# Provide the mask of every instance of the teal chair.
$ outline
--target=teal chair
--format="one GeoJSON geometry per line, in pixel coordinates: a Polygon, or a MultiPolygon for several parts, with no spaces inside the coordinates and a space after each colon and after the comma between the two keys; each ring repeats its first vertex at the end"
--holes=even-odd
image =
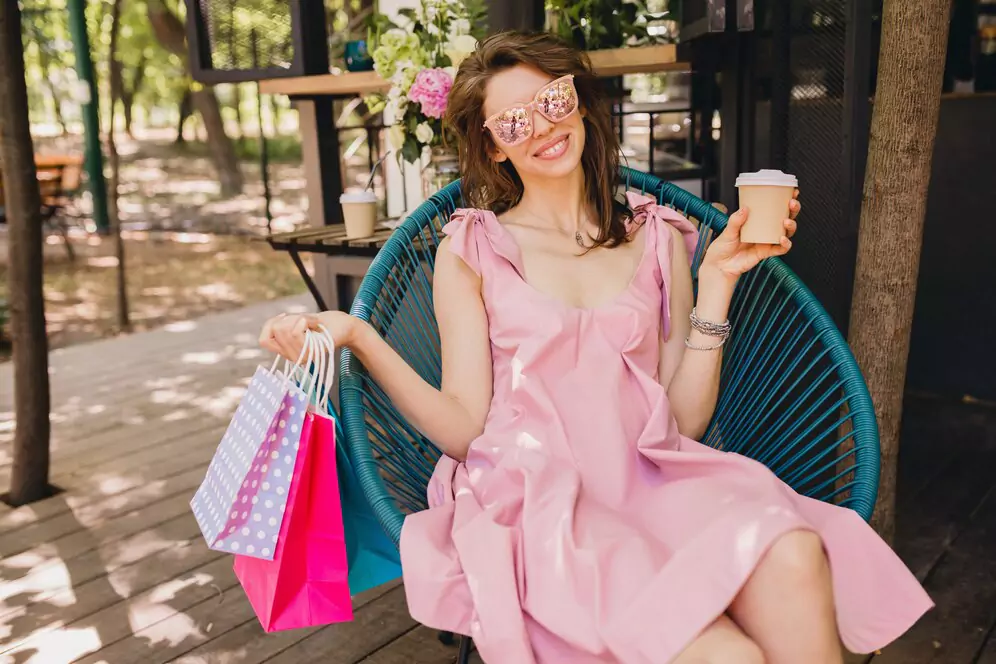
{"type": "MultiPolygon", "coordinates": [[[[731,307],[733,330],[726,349],[718,404],[703,443],[759,460],[801,494],[851,508],[868,520],[876,499],[879,471],[879,436],[872,403],[860,371],[846,343],[821,304],[781,260],[770,258],[740,280],[731,307]]],[[[351,313],[369,322],[428,382],[438,387],[441,379],[439,344],[432,303],[432,280],[435,252],[444,225],[455,208],[463,205],[458,181],[433,195],[402,223],[376,257],[359,289],[351,313]]],[[[340,399],[347,444],[366,496],[387,534],[397,543],[405,515],[426,508],[425,488],[440,452],[395,410],[388,397],[347,350],[341,356],[340,399]]],[[[628,188],[648,194],[699,222],[700,240],[692,261],[693,278],[709,241],[726,226],[727,217],[705,201],[655,177],[623,167],[620,180],[628,188]]]]}

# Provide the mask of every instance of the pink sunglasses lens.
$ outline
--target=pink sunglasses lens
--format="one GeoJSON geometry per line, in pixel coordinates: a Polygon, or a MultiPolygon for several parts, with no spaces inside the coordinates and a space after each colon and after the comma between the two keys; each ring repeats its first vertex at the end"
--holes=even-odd
{"type": "Polygon", "coordinates": [[[563,120],[577,109],[577,97],[575,89],[571,81],[567,79],[555,83],[541,91],[537,99],[538,108],[542,114],[552,121],[557,122],[563,120]]]}
{"type": "Polygon", "coordinates": [[[532,124],[531,113],[525,108],[517,107],[505,110],[495,117],[491,125],[497,138],[502,142],[510,145],[518,143],[532,134],[532,124]]]}

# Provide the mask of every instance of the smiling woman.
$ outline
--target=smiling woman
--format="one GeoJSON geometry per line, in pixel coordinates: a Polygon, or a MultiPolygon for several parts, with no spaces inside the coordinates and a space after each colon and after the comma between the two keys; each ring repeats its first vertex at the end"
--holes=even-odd
{"type": "MultiPolygon", "coordinates": [[[[932,604],[915,579],[855,511],[799,495],[760,462],[698,443],[716,412],[724,348],[731,335],[730,308],[739,278],[768,258],[788,253],[800,208],[795,191],[777,243],[756,245],[740,236],[749,211],[739,209],[705,249],[691,220],[640,191],[618,199],[618,144],[586,56],[549,35],[501,33],[486,40],[457,71],[447,114],[460,139],[461,193],[474,206],[453,211],[434,259],[432,308],[438,328],[441,371],[418,373],[367,321],[338,312],[272,319],[260,334],[263,347],[296,358],[307,328],[324,325],[366,370],[403,418],[442,452],[427,488],[428,509],[407,515],[399,534],[405,590],[411,614],[428,626],[474,637],[485,662],[569,662],[576,664],[731,662],[750,664],[840,663],[841,643],[858,652],[873,651],[900,635],[932,604]],[[690,266],[699,257],[694,295],[690,266]]],[[[745,437],[770,437],[763,419],[745,437]]],[[[346,422],[364,417],[355,405],[346,422]]]]}

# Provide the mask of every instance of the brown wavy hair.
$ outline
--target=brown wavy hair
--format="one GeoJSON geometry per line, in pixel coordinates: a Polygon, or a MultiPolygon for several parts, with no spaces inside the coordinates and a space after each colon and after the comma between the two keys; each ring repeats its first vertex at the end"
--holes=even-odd
{"type": "Polygon", "coordinates": [[[602,99],[600,87],[587,55],[548,33],[527,33],[507,31],[493,35],[481,43],[475,52],[461,63],[449,96],[445,122],[457,136],[464,197],[471,206],[502,213],[518,204],[523,194],[523,183],[509,161],[497,162],[492,157],[498,148],[488,130],[482,128],[485,118],[483,113],[486,82],[491,75],[518,65],[528,65],[547,74],[553,79],[573,73],[587,137],[581,159],[587,201],[597,216],[599,232],[594,244],[614,247],[627,240],[625,217],[629,214],[624,206],[613,198],[618,180],[619,150],[618,137],[613,129],[609,111],[602,99]]]}

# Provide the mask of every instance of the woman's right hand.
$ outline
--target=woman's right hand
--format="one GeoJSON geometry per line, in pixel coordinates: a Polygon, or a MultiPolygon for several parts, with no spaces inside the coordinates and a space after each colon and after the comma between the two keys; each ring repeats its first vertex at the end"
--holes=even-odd
{"type": "Polygon", "coordinates": [[[319,314],[280,314],[266,321],[262,329],[259,339],[260,346],[293,362],[299,358],[304,345],[305,335],[308,330],[319,331],[323,326],[330,333],[336,346],[351,346],[356,340],[362,321],[344,312],[338,311],[330,311],[319,314]]]}

